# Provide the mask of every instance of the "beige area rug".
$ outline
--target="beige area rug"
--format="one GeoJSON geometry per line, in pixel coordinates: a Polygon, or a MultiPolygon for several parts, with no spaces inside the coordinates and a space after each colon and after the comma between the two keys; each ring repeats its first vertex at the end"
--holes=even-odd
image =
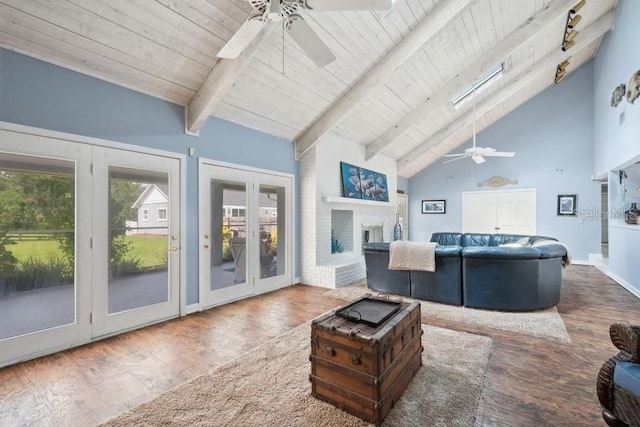
{"type": "MultiPolygon", "coordinates": [[[[289,426],[293,427],[316,426],[354,427],[371,425],[311,396],[311,386],[308,378],[311,371],[309,359],[310,349],[310,321],[263,344],[232,361],[185,383],[151,401],[107,422],[103,426],[289,426]]],[[[383,426],[473,426],[492,344],[488,337],[423,325],[423,363],[400,399],[385,420],[383,426]]]]}
{"type": "MultiPolygon", "coordinates": [[[[406,301],[419,301],[421,305],[421,313],[437,318],[471,324],[484,327],[566,343],[572,343],[563,321],[555,307],[533,312],[505,312],[476,309],[437,303],[400,296],[391,295],[392,298],[400,298],[406,301]]],[[[365,284],[352,285],[327,291],[322,295],[347,300],[352,300],[360,297],[366,293],[376,295],[376,291],[367,288],[365,284]]]]}

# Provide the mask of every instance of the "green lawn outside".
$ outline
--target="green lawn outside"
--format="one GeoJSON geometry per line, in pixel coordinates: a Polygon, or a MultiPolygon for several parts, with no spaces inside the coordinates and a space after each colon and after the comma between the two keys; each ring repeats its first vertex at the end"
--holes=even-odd
{"type": "MultiPolygon", "coordinates": [[[[167,258],[167,236],[125,236],[125,241],[131,242],[131,249],[128,255],[134,258],[140,258],[140,267],[144,268],[165,265],[167,258]]],[[[36,260],[46,261],[48,260],[63,257],[63,253],[59,248],[59,244],[57,240],[22,240],[6,247],[20,261],[27,261],[30,257],[36,260]]]]}

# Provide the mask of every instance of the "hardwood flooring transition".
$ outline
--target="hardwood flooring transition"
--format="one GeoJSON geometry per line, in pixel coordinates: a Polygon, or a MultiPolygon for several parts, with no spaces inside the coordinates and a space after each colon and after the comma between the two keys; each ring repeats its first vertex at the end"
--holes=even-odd
{"type": "MultiPolygon", "coordinates": [[[[327,289],[297,284],[291,287],[144,328],[83,346],[0,369],[0,426],[89,426],[105,421],[235,357],[268,340],[343,303],[339,300],[322,296],[327,289]]],[[[608,327],[612,322],[623,321],[640,324],[640,300],[593,267],[571,265],[564,274],[561,302],[557,307],[572,340],[570,345],[423,316],[423,323],[490,336],[494,342],[475,426],[604,426],[595,392],[597,372],[604,361],[617,351],[608,338],[608,327]]]]}

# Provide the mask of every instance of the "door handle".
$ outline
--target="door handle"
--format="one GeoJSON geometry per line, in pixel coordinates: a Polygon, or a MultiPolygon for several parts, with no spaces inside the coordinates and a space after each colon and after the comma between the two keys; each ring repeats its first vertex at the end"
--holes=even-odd
{"type": "Polygon", "coordinates": [[[170,247],[168,250],[168,252],[174,252],[178,251],[179,248],[177,247],[170,247]]]}
{"type": "Polygon", "coordinates": [[[209,249],[210,247],[210,245],[208,244],[204,244],[204,249],[209,249]]]}

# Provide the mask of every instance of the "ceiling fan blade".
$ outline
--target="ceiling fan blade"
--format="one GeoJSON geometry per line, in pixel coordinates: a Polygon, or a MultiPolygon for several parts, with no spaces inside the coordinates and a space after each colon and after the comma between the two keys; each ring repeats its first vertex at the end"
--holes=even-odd
{"type": "Polygon", "coordinates": [[[461,156],[454,158],[453,159],[442,162],[442,164],[445,164],[470,157],[472,156],[466,155],[461,155],[461,156]]]}
{"type": "Polygon", "coordinates": [[[475,155],[471,156],[473,160],[476,164],[480,164],[485,162],[484,156],[483,158],[481,155],[475,155]]]}
{"type": "Polygon", "coordinates": [[[483,153],[484,156],[495,157],[513,157],[515,156],[515,152],[501,152],[495,151],[493,152],[487,153],[483,153]]]}
{"type": "Polygon", "coordinates": [[[469,154],[467,153],[456,153],[452,154],[446,154],[441,157],[458,157],[460,156],[469,157],[469,154]]]}
{"type": "Polygon", "coordinates": [[[303,20],[301,16],[296,14],[289,15],[290,20],[287,27],[288,33],[303,51],[315,62],[317,66],[321,68],[336,60],[336,58],[331,51],[307,23],[303,20]]]}
{"type": "Polygon", "coordinates": [[[337,11],[360,10],[387,10],[391,8],[393,4],[393,0],[307,0],[306,5],[308,9],[319,11],[337,11]]]}
{"type": "Polygon", "coordinates": [[[250,17],[238,30],[217,54],[217,57],[232,59],[237,58],[242,52],[260,32],[267,23],[255,17],[250,17]]]}

